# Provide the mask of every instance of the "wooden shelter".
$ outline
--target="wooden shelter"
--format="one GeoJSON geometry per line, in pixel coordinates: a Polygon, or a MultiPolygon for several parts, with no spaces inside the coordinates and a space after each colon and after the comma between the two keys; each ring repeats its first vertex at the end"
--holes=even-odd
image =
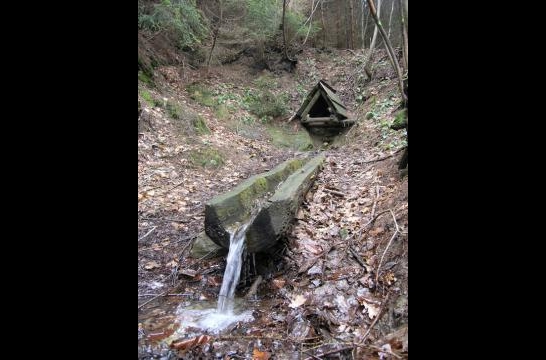
{"type": "Polygon", "coordinates": [[[343,127],[352,125],[355,121],[348,119],[347,110],[345,106],[337,95],[335,90],[322,79],[308,94],[300,108],[297,112],[296,116],[304,126],[309,128],[320,127],[343,127]]]}

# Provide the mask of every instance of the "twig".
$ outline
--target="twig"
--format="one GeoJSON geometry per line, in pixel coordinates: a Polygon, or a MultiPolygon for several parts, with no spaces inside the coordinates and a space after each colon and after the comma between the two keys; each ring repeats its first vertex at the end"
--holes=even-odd
{"type": "Polygon", "coordinates": [[[158,295],[147,301],[141,305],[138,306],[138,309],[140,309],[147,304],[156,299],[160,297],[165,295],[168,291],[168,290],[158,295]]]}
{"type": "MultiPolygon", "coordinates": [[[[163,296],[191,296],[194,294],[188,293],[181,293],[177,294],[166,294],[163,296]]],[[[138,296],[140,297],[153,296],[158,296],[158,294],[139,294],[138,296]]],[[[160,293],[159,295],[161,295],[160,293]]]]}
{"type": "Polygon", "coordinates": [[[362,344],[364,344],[365,339],[366,340],[372,329],[375,325],[379,319],[381,317],[384,310],[388,301],[390,294],[391,293],[387,293],[387,295],[379,312],[375,318],[360,342],[362,344]]]}
{"type": "MultiPolygon", "coordinates": [[[[332,350],[324,353],[318,356],[319,359],[323,359],[326,356],[330,355],[347,350],[353,349],[354,346],[347,346],[341,348],[332,350]]],[[[309,360],[312,358],[307,358],[304,360],[309,360]]]]}
{"type": "Polygon", "coordinates": [[[145,235],[138,239],[138,241],[140,241],[147,237],[150,234],[158,227],[156,226],[155,226],[150,230],[145,234],[145,235]]]}
{"type": "Polygon", "coordinates": [[[357,161],[354,163],[360,165],[364,164],[376,162],[380,161],[385,160],[394,156],[398,153],[406,148],[405,146],[397,150],[393,153],[389,155],[382,158],[366,161],[357,161]]]}
{"type": "Polygon", "coordinates": [[[294,113],[286,122],[287,125],[289,123],[296,118],[297,113],[294,113]]]}
{"type": "MultiPolygon", "coordinates": [[[[377,201],[379,197],[379,185],[376,185],[376,195],[374,199],[374,203],[373,203],[371,216],[373,217],[375,213],[377,202],[377,201]]],[[[376,180],[375,182],[377,182],[377,177],[376,180]]]]}
{"type": "Polygon", "coordinates": [[[375,222],[376,219],[380,216],[388,212],[389,212],[389,210],[385,210],[379,213],[366,224],[363,227],[365,228],[366,227],[373,222],[375,222]]]}
{"type": "Polygon", "coordinates": [[[369,347],[377,350],[381,352],[386,353],[392,355],[398,359],[402,359],[402,357],[394,353],[394,352],[383,349],[380,347],[374,345],[370,345],[369,347]]]}
{"type": "Polygon", "coordinates": [[[260,274],[255,280],[251,286],[248,292],[245,296],[245,298],[249,298],[257,293],[257,289],[259,285],[262,281],[262,277],[260,274]]]}
{"type": "Polygon", "coordinates": [[[375,283],[377,287],[378,282],[379,274],[382,262],[390,246],[400,231],[394,214],[392,210],[389,209],[390,212],[393,218],[394,222],[396,228],[394,233],[388,243],[382,255],[377,268],[376,275],[375,283]]]}
{"type": "Polygon", "coordinates": [[[339,191],[333,190],[327,189],[329,188],[324,188],[323,191],[327,192],[340,197],[345,197],[345,194],[339,191]]]}
{"type": "Polygon", "coordinates": [[[314,355],[309,352],[309,350],[303,350],[302,352],[312,357],[310,358],[306,358],[309,359],[313,358],[316,359],[321,360],[321,358],[314,355]]]}
{"type": "Polygon", "coordinates": [[[366,265],[358,254],[351,248],[353,247],[349,247],[349,250],[353,256],[354,259],[368,272],[369,272],[368,267],[368,265],[366,265]]]}
{"type": "Polygon", "coordinates": [[[184,241],[188,241],[181,250],[178,255],[178,259],[179,258],[183,255],[186,250],[192,243],[192,241],[190,241],[198,236],[199,235],[191,235],[193,236],[186,237],[182,239],[175,241],[177,242],[184,241]]]}
{"type": "Polygon", "coordinates": [[[167,190],[167,192],[171,191],[176,188],[184,184],[185,183],[187,182],[185,181],[183,181],[179,183],[167,190]]]}

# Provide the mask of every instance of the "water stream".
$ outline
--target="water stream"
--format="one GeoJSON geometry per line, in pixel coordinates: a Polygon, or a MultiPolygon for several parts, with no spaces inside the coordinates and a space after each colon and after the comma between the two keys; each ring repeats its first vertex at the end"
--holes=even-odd
{"type": "Polygon", "coordinates": [[[253,218],[234,231],[230,236],[230,244],[226,263],[226,267],[221,288],[219,294],[217,312],[220,314],[233,314],[233,302],[235,290],[239,280],[242,266],[242,255],[244,248],[246,231],[253,219],[253,218]]]}
{"type": "Polygon", "coordinates": [[[230,245],[227,257],[226,267],[216,309],[206,306],[180,306],[177,312],[178,319],[182,325],[176,332],[174,336],[187,335],[190,328],[198,328],[213,333],[218,333],[228,328],[230,325],[240,321],[246,322],[254,320],[252,314],[252,310],[240,303],[236,304],[235,299],[235,290],[240,278],[243,259],[243,253],[245,246],[245,240],[246,232],[256,215],[255,213],[248,221],[234,230],[230,234],[230,245]]]}

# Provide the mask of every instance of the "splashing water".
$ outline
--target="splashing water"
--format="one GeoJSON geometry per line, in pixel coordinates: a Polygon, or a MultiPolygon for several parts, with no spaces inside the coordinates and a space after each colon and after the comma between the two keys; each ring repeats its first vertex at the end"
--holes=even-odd
{"type": "Polygon", "coordinates": [[[195,328],[203,329],[211,333],[218,333],[226,329],[232,324],[236,322],[246,322],[253,321],[252,310],[248,310],[248,304],[244,304],[238,303],[235,314],[234,308],[236,304],[234,296],[236,287],[239,281],[242,265],[242,255],[245,243],[246,231],[257,215],[256,211],[247,222],[235,230],[230,235],[230,245],[227,258],[225,271],[216,309],[208,307],[208,305],[195,307],[180,306],[177,313],[181,325],[177,331],[171,336],[173,339],[188,335],[195,328]]]}
{"type": "Polygon", "coordinates": [[[250,220],[234,231],[230,236],[230,244],[226,263],[226,267],[221,288],[219,295],[217,311],[220,314],[232,314],[233,310],[233,302],[235,290],[239,280],[242,266],[242,255],[244,248],[246,231],[248,227],[254,219],[253,215],[250,220]]]}

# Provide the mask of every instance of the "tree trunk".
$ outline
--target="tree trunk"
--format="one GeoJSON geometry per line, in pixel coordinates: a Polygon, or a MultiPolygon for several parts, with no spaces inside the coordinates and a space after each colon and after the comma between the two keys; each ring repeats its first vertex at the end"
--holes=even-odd
{"type": "Polygon", "coordinates": [[[213,41],[207,62],[206,64],[207,72],[208,73],[210,69],[210,64],[212,56],[216,43],[223,20],[223,0],[219,0],[219,14],[216,26],[214,27],[213,34],[213,41]]]}
{"type": "Polygon", "coordinates": [[[324,1],[321,1],[321,23],[323,39],[323,47],[326,47],[326,30],[324,16],[324,9],[323,7],[324,1]]]}
{"type": "MultiPolygon", "coordinates": [[[[374,50],[376,44],[378,29],[377,21],[376,23],[376,27],[375,27],[371,43],[370,48],[370,50],[374,50]]],[[[377,10],[378,8],[376,16],[379,20],[380,16],[381,4],[381,0],[377,0],[378,3],[377,10]]],[[[368,2],[368,4],[371,8],[370,2],[371,1],[367,0],[368,2]]],[[[372,1],[372,5],[374,6],[374,11],[375,9],[375,3],[374,5],[372,1]]]]}
{"type": "Polygon", "coordinates": [[[319,1],[321,4],[323,0],[318,0],[317,4],[315,6],[315,0],[312,1],[311,9],[311,13],[309,17],[306,22],[306,23],[309,22],[309,25],[307,33],[305,38],[301,46],[302,49],[305,44],[309,36],[312,25],[312,21],[314,13],[316,10],[319,4],[319,1]]]}
{"type": "Polygon", "coordinates": [[[208,59],[206,64],[207,72],[209,72],[210,64],[214,48],[215,48],[216,42],[219,32],[219,24],[218,24],[213,31],[213,41],[210,52],[209,53],[208,59]]]}
{"type": "Polygon", "coordinates": [[[393,0],[391,4],[391,9],[390,13],[389,18],[388,32],[387,36],[390,38],[391,31],[392,17],[393,12],[394,8],[394,0],[393,0]]]}
{"type": "Polygon", "coordinates": [[[354,39],[355,34],[354,25],[354,11],[353,0],[348,0],[349,4],[350,22],[349,30],[350,28],[350,49],[354,49],[355,48],[354,39]]]}
{"type": "Polygon", "coordinates": [[[283,40],[284,55],[285,59],[289,61],[291,64],[295,65],[296,61],[296,60],[290,58],[288,54],[288,50],[287,47],[288,45],[286,41],[286,25],[285,27],[286,20],[285,16],[286,10],[287,0],[283,0],[282,26],[283,40]]]}
{"type": "Polygon", "coordinates": [[[364,25],[362,29],[362,34],[361,38],[362,42],[361,48],[365,48],[365,43],[367,28],[368,26],[369,14],[366,10],[366,13],[364,9],[365,7],[365,0],[361,0],[362,2],[362,7],[361,9],[362,13],[362,17],[361,21],[364,25]],[[366,19],[364,23],[364,15],[366,15],[366,19]]]}
{"type": "Polygon", "coordinates": [[[408,69],[408,33],[407,10],[407,1],[399,0],[402,31],[402,39],[403,47],[402,45],[403,55],[403,62],[405,71],[409,70],[408,69]],[[405,5],[402,4],[405,3],[405,5]]]}
{"type": "Polygon", "coordinates": [[[367,0],[370,8],[370,12],[376,24],[376,29],[379,29],[379,31],[387,48],[387,52],[392,65],[397,74],[400,91],[401,91],[402,98],[405,103],[407,99],[401,70],[398,64],[398,62],[390,41],[386,33],[376,12],[375,7],[373,0],[367,0]]]}

